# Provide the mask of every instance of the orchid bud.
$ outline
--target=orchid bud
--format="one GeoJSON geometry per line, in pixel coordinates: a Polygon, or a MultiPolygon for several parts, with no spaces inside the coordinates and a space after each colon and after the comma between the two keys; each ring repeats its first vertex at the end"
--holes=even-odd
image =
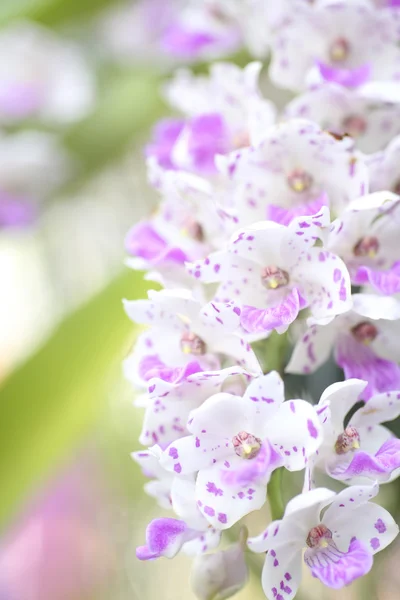
{"type": "Polygon", "coordinates": [[[221,600],[231,597],[244,587],[248,579],[248,568],[245,560],[244,549],[247,538],[247,531],[244,527],[239,534],[239,541],[223,551],[198,556],[193,563],[191,575],[191,585],[194,592],[199,600],[221,600]]]}

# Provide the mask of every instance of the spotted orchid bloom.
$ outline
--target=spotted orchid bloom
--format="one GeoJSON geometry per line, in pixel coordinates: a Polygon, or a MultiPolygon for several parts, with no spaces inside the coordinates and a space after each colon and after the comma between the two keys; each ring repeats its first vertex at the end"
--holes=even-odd
{"type": "Polygon", "coordinates": [[[344,371],[346,379],[356,378],[368,381],[368,385],[362,393],[362,399],[367,401],[371,396],[377,393],[400,389],[400,354],[398,342],[400,331],[400,304],[396,299],[389,297],[380,297],[370,294],[353,294],[353,309],[347,313],[338,317],[330,323],[322,326],[312,325],[297,342],[285,372],[307,374],[315,371],[328,359],[332,351],[336,362],[344,371]]]}
{"type": "Polygon", "coordinates": [[[377,192],[353,201],[333,224],[327,247],[342,258],[348,267],[352,282],[357,285],[369,285],[380,294],[391,295],[400,291],[400,265],[398,247],[398,239],[400,231],[400,197],[390,192],[377,192]]]}
{"type": "Polygon", "coordinates": [[[148,392],[145,399],[140,398],[136,405],[146,408],[139,442],[145,446],[157,443],[165,447],[175,440],[189,433],[186,427],[189,415],[192,411],[200,406],[209,397],[224,390],[244,391],[247,383],[252,378],[245,370],[239,367],[230,367],[217,371],[200,371],[192,373],[187,369],[186,376],[174,381],[157,377],[148,380],[148,392]]]}
{"type": "MultiPolygon", "coordinates": [[[[168,518],[167,521],[157,519],[148,526],[150,533],[153,529],[161,531],[164,525],[172,526],[175,532],[177,527],[181,528],[186,534],[182,536],[178,550],[190,556],[197,556],[214,549],[219,545],[221,534],[219,530],[212,528],[200,512],[195,499],[195,481],[193,475],[185,477],[179,477],[165,470],[160,464],[160,459],[162,452],[161,448],[156,445],[146,451],[134,452],[131,456],[141,467],[144,475],[151,480],[145,484],[145,492],[150,496],[155,498],[161,508],[172,511],[178,516],[180,520],[168,518]]],[[[169,557],[167,548],[167,554],[160,553],[160,555],[169,557]]],[[[142,559],[154,558],[146,555],[142,559]]]]}
{"type": "Polygon", "coordinates": [[[173,477],[170,488],[170,496],[171,508],[180,519],[168,518],[155,519],[148,526],[146,532],[146,546],[137,548],[137,557],[141,560],[149,560],[163,556],[167,558],[172,558],[181,551],[190,556],[200,555],[216,548],[220,543],[221,531],[211,527],[197,507],[195,499],[195,483],[192,475],[184,478],[173,477]]]}
{"type": "Polygon", "coordinates": [[[166,288],[183,287],[189,282],[185,268],[185,263],[196,258],[205,257],[212,247],[207,241],[206,234],[200,220],[196,219],[192,213],[179,211],[179,205],[175,202],[164,202],[155,216],[148,220],[143,220],[132,227],[126,236],[125,247],[129,256],[126,260],[126,265],[135,270],[148,270],[148,278],[163,284],[166,288]]]}
{"type": "Polygon", "coordinates": [[[339,140],[320,128],[316,123],[303,119],[293,119],[277,125],[263,132],[263,139],[258,145],[218,158],[217,164],[222,174],[231,185],[227,191],[232,200],[232,210],[240,225],[246,226],[260,220],[269,219],[287,225],[296,217],[315,214],[325,205],[329,205],[334,213],[338,213],[352,200],[368,192],[368,171],[361,156],[353,151],[354,144],[350,138],[339,140]]]}
{"type": "MultiPolygon", "coordinates": [[[[339,137],[344,136],[350,136],[354,141],[357,148],[366,153],[371,153],[383,149],[400,130],[400,108],[398,104],[362,96],[356,90],[348,89],[336,83],[326,82],[296,97],[286,106],[284,114],[289,118],[305,118],[315,122],[324,130],[339,137]]],[[[387,186],[382,186],[378,189],[385,189],[387,186]]]]}
{"type": "Polygon", "coordinates": [[[221,246],[226,238],[226,227],[221,216],[218,214],[213,196],[213,188],[207,181],[189,173],[164,170],[151,158],[148,163],[148,170],[150,182],[161,195],[162,201],[157,210],[151,217],[136,224],[127,234],[125,244],[129,257],[126,262],[130,268],[149,271],[148,278],[163,284],[166,288],[191,287],[191,283],[185,268],[185,262],[204,257],[211,251],[221,246]]]}
{"type": "Polygon", "coordinates": [[[212,526],[223,529],[229,528],[246,514],[262,507],[266,499],[266,486],[273,470],[282,465],[292,471],[304,469],[308,456],[317,450],[321,442],[319,420],[312,405],[302,400],[291,400],[284,403],[283,383],[276,371],[252,381],[243,396],[221,393],[214,395],[190,415],[187,426],[191,434],[172,443],[164,452],[160,462],[166,469],[179,475],[198,472],[196,482],[196,498],[199,509],[212,526]]]}
{"type": "Polygon", "coordinates": [[[191,61],[200,59],[207,60],[213,59],[233,52],[239,48],[241,44],[240,30],[236,23],[230,19],[218,2],[211,3],[197,0],[189,3],[178,1],[179,6],[174,17],[164,31],[160,39],[160,49],[173,57],[191,61]]]}
{"type": "Polygon", "coordinates": [[[379,192],[382,190],[390,190],[396,194],[400,194],[400,173],[399,169],[400,149],[400,136],[396,136],[383,151],[379,152],[367,157],[367,161],[370,178],[371,192],[379,192]]]}
{"type": "Polygon", "coordinates": [[[148,526],[146,530],[146,545],[140,546],[136,549],[136,555],[139,560],[151,560],[162,557],[169,558],[174,558],[181,550],[185,551],[185,548],[189,548],[189,555],[196,555],[197,553],[192,551],[191,547],[198,548],[202,543],[206,550],[215,548],[218,545],[220,537],[220,532],[216,530],[198,530],[189,526],[182,520],[167,517],[153,520],[148,526]]]}
{"type": "Polygon", "coordinates": [[[178,169],[209,176],[216,173],[215,158],[216,154],[225,154],[231,151],[257,142],[262,132],[273,124],[275,117],[275,109],[272,103],[262,98],[258,86],[258,79],[262,64],[254,61],[242,69],[231,63],[216,63],[211,67],[209,77],[201,76],[194,77],[188,70],[178,71],[174,80],[167,85],[165,93],[168,101],[186,116],[182,119],[168,119],[160,122],[155,128],[153,142],[147,146],[147,155],[156,158],[161,166],[167,169],[178,169]]]}
{"type": "Polygon", "coordinates": [[[381,424],[391,421],[400,415],[400,391],[387,392],[371,397],[366,405],[358,409],[347,422],[346,416],[355,406],[367,385],[367,381],[349,379],[329,386],[324,392],[316,408],[323,430],[323,442],[318,451],[309,461],[306,469],[305,488],[310,489],[315,486],[315,469],[325,471],[330,476],[347,484],[368,483],[368,479],[382,483],[394,480],[400,473],[400,440],[381,424]]]}
{"type": "Polygon", "coordinates": [[[241,327],[249,333],[269,332],[274,329],[282,333],[297,317],[301,309],[308,308],[313,322],[329,322],[336,315],[348,311],[351,307],[350,281],[346,266],[337,256],[314,244],[325,233],[321,230],[329,225],[329,212],[325,207],[317,214],[295,220],[287,227],[268,220],[236,232],[228,244],[227,249],[214,253],[204,260],[190,265],[189,271],[195,278],[205,283],[220,282],[216,297],[220,302],[232,297],[241,307],[241,327]]]}
{"type": "Polygon", "coordinates": [[[21,22],[2,29],[0,37],[0,122],[6,124],[14,123],[28,118],[43,120],[47,122],[66,123],[81,119],[88,113],[94,103],[94,81],[88,65],[79,47],[73,43],[59,39],[48,30],[33,23],[21,22]]]}
{"type": "Polygon", "coordinates": [[[323,82],[335,83],[350,88],[358,88],[375,81],[389,81],[397,79],[399,59],[398,34],[396,23],[387,12],[378,10],[367,0],[340,1],[336,0],[317,0],[314,4],[298,6],[295,19],[289,19],[278,30],[272,41],[273,50],[269,76],[278,86],[296,90],[303,90],[306,86],[323,82]]]}
{"type": "Polygon", "coordinates": [[[203,306],[188,290],[164,290],[159,292],[149,291],[149,300],[125,301],[125,309],[129,317],[136,323],[150,325],[151,329],[140,337],[133,354],[125,368],[132,373],[129,377],[133,383],[144,384],[155,377],[176,384],[194,373],[204,370],[213,371],[220,369],[222,358],[230,359],[251,373],[260,374],[260,366],[250,346],[240,335],[240,308],[233,302],[220,303],[215,301],[203,306]]]}
{"type": "Polygon", "coordinates": [[[296,595],[301,579],[302,563],[304,550],[304,561],[314,577],[318,578],[323,584],[334,589],[340,589],[370,571],[373,563],[373,555],[391,543],[398,533],[398,527],[389,513],[382,507],[369,501],[379,492],[378,484],[364,486],[352,486],[337,494],[329,489],[317,488],[294,498],[288,503],[282,520],[272,522],[260,536],[249,540],[249,548],[255,552],[267,552],[262,575],[262,586],[268,600],[292,600],[296,595]]]}

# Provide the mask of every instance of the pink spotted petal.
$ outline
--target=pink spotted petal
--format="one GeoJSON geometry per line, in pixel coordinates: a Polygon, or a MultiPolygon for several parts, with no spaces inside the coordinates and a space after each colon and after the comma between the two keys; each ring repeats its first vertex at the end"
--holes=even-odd
{"type": "Polygon", "coordinates": [[[138,547],[136,551],[137,558],[141,560],[148,560],[158,558],[162,556],[169,558],[173,558],[180,550],[184,543],[196,537],[197,533],[189,529],[184,522],[176,519],[166,518],[160,518],[152,521],[148,526],[146,532],[146,545],[138,547]]]}
{"type": "Polygon", "coordinates": [[[269,205],[267,209],[267,219],[271,220],[286,226],[288,225],[296,218],[304,216],[309,216],[317,214],[322,207],[329,205],[329,199],[326,193],[323,193],[322,195],[306,203],[298,205],[289,209],[273,204],[269,205]]]}
{"type": "Polygon", "coordinates": [[[400,261],[396,261],[390,269],[382,271],[378,271],[366,266],[360,267],[352,278],[354,283],[360,285],[366,285],[369,283],[374,289],[383,294],[390,295],[400,292],[400,261]]]}
{"type": "Polygon", "coordinates": [[[356,453],[349,465],[345,466],[337,465],[331,472],[332,476],[338,479],[347,480],[357,476],[363,476],[368,477],[374,480],[383,481],[389,480],[393,471],[399,469],[400,465],[400,440],[396,438],[391,438],[385,442],[374,456],[366,452],[360,451],[356,453]]]}
{"type": "Polygon", "coordinates": [[[228,485],[225,480],[227,470],[236,471],[239,464],[245,461],[235,455],[233,457],[218,463],[210,468],[201,470],[198,475],[196,483],[196,495],[198,506],[202,514],[212,526],[221,529],[226,529],[230,527],[250,512],[260,509],[266,503],[266,482],[255,481],[245,484],[240,483],[228,485]]]}
{"type": "Polygon", "coordinates": [[[241,309],[234,301],[222,302],[211,301],[211,302],[204,306],[201,311],[200,316],[203,325],[210,327],[220,332],[221,334],[233,332],[239,328],[240,322],[241,309]]]}
{"type": "Polygon", "coordinates": [[[321,61],[317,60],[316,63],[322,78],[326,81],[335,83],[352,88],[357,87],[367,82],[371,76],[371,67],[369,64],[365,64],[359,67],[352,69],[348,69],[333,67],[321,61]]]}
{"type": "Polygon", "coordinates": [[[139,364],[139,375],[144,381],[148,381],[154,378],[160,379],[168,383],[177,384],[187,380],[189,376],[202,371],[200,364],[196,361],[192,361],[181,367],[170,367],[164,364],[156,354],[143,357],[139,364]]]}
{"type": "Polygon", "coordinates": [[[150,222],[142,222],[133,227],[128,234],[125,242],[127,251],[132,255],[144,259],[154,266],[159,266],[172,263],[182,264],[189,259],[180,248],[169,245],[167,241],[162,237],[157,232],[150,222]]]}
{"type": "Polygon", "coordinates": [[[242,327],[249,333],[259,333],[271,331],[277,329],[281,332],[287,329],[290,324],[296,319],[300,310],[300,295],[297,288],[293,288],[280,305],[266,309],[262,309],[250,306],[245,306],[242,308],[241,323],[242,327]]]}
{"type": "Polygon", "coordinates": [[[285,466],[288,470],[293,471],[304,469],[307,463],[309,457],[313,455],[318,449],[322,442],[322,428],[316,411],[311,404],[303,400],[288,400],[283,403],[275,417],[270,423],[268,429],[268,437],[270,442],[274,444],[275,448],[280,454],[285,466]]]}
{"type": "Polygon", "coordinates": [[[353,581],[369,572],[372,567],[373,562],[372,553],[358,540],[354,538],[351,542],[347,552],[342,554],[333,543],[329,544],[327,548],[319,550],[314,559],[307,559],[307,550],[305,556],[305,560],[310,568],[312,575],[317,578],[324,584],[329,587],[335,589],[339,589],[349,584],[353,581]]]}
{"type": "Polygon", "coordinates": [[[248,486],[254,484],[268,483],[271,473],[277,468],[283,466],[283,461],[281,456],[267,440],[262,443],[260,453],[251,460],[241,460],[236,469],[222,470],[221,479],[228,488],[234,488],[248,486]]]}
{"type": "Polygon", "coordinates": [[[362,399],[367,400],[376,393],[400,389],[400,368],[397,363],[381,358],[375,354],[371,348],[358,342],[351,336],[345,336],[339,339],[335,349],[335,358],[337,363],[344,371],[346,379],[356,378],[357,379],[368,381],[368,385],[362,395],[362,399]]]}

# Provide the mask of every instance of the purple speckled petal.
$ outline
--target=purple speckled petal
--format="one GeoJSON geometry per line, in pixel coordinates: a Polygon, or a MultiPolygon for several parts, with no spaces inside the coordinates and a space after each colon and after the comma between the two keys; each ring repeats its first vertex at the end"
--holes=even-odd
{"type": "Polygon", "coordinates": [[[370,347],[356,341],[353,336],[344,336],[339,339],[335,349],[335,358],[337,363],[344,371],[346,380],[353,378],[368,381],[368,385],[365,389],[362,395],[362,399],[367,400],[376,393],[400,389],[400,368],[397,363],[378,357],[370,347]]]}
{"type": "Polygon", "coordinates": [[[360,285],[365,285],[369,283],[371,285],[379,292],[386,295],[391,295],[400,292],[400,261],[398,261],[393,264],[391,268],[387,270],[378,271],[366,266],[361,266],[352,278],[353,283],[360,285]]]}
{"type": "Polygon", "coordinates": [[[198,115],[192,119],[187,126],[186,130],[187,136],[187,151],[189,155],[191,164],[196,171],[205,174],[211,174],[216,172],[215,157],[218,154],[226,154],[230,149],[229,134],[223,116],[217,113],[198,115]]]}
{"type": "Polygon", "coordinates": [[[322,441],[322,430],[316,410],[309,402],[296,399],[285,401],[281,406],[275,417],[270,423],[267,432],[269,441],[273,444],[281,456],[284,464],[285,468],[291,471],[295,471],[304,469],[309,459],[318,449],[322,441]]]}
{"type": "Polygon", "coordinates": [[[241,322],[242,327],[249,333],[259,333],[271,331],[276,328],[282,331],[283,328],[287,328],[296,318],[300,310],[300,297],[297,288],[293,288],[280,305],[266,309],[262,309],[250,306],[246,306],[242,307],[241,322]]]}
{"type": "Polygon", "coordinates": [[[168,245],[167,241],[159,235],[150,222],[141,222],[134,226],[128,233],[125,245],[129,254],[142,258],[155,266],[165,265],[171,263],[184,264],[188,259],[185,253],[179,248],[168,245]]]}
{"type": "Polygon", "coordinates": [[[339,589],[349,584],[353,581],[369,572],[372,567],[373,561],[372,553],[357,539],[353,539],[351,542],[347,552],[340,552],[332,540],[329,540],[328,546],[317,550],[307,549],[304,558],[310,569],[313,576],[319,579],[322,583],[331,588],[335,589],[339,589]]]}
{"type": "Polygon", "coordinates": [[[148,381],[154,378],[158,378],[169,383],[179,383],[186,380],[191,375],[202,371],[200,364],[196,361],[192,361],[181,367],[170,367],[164,364],[157,355],[144,356],[139,365],[139,375],[144,381],[148,381]]]}
{"type": "Polygon", "coordinates": [[[159,462],[164,468],[172,473],[183,475],[197,472],[215,465],[218,460],[223,460],[233,455],[232,444],[222,438],[218,438],[200,434],[199,436],[193,435],[186,436],[176,440],[163,452],[159,462]]]}
{"type": "Polygon", "coordinates": [[[185,125],[185,121],[182,119],[163,119],[157,123],[152,132],[152,141],[145,147],[146,156],[154,156],[162,167],[169,169],[175,169],[172,158],[172,151],[175,144],[185,125]]]}
{"type": "Polygon", "coordinates": [[[316,63],[319,70],[320,74],[325,81],[336,83],[351,88],[357,87],[367,82],[371,76],[371,67],[369,64],[365,64],[359,67],[352,69],[346,69],[333,67],[321,61],[317,60],[316,63]]]}
{"type": "Polygon", "coordinates": [[[380,481],[385,481],[389,479],[392,472],[400,467],[400,440],[397,438],[391,438],[385,442],[374,456],[366,452],[361,451],[357,452],[349,465],[343,470],[340,465],[331,471],[332,475],[336,478],[341,479],[346,479],[356,476],[365,476],[380,481]]]}
{"type": "Polygon", "coordinates": [[[242,483],[235,482],[234,474],[238,468],[241,469],[242,463],[246,462],[250,463],[257,459],[246,461],[234,455],[223,462],[221,461],[209,468],[200,470],[196,482],[196,496],[199,508],[203,515],[212,526],[221,529],[227,529],[243,517],[253,511],[260,509],[266,502],[266,489],[267,477],[262,478],[261,474],[253,481],[246,482],[248,478],[244,477],[242,483]],[[228,484],[226,479],[230,470],[232,470],[233,476],[228,484]]]}
{"type": "Polygon", "coordinates": [[[303,204],[301,204],[289,209],[276,205],[272,204],[267,207],[267,219],[271,220],[286,226],[288,225],[296,218],[304,216],[311,216],[316,214],[324,206],[329,206],[329,199],[326,193],[323,193],[317,198],[303,204]]]}
{"type": "Polygon", "coordinates": [[[162,556],[169,558],[173,558],[180,550],[184,543],[196,537],[196,532],[187,527],[186,523],[177,519],[165,518],[160,518],[152,521],[148,526],[146,530],[146,545],[138,547],[136,551],[137,558],[141,560],[148,560],[158,558],[162,556]]]}

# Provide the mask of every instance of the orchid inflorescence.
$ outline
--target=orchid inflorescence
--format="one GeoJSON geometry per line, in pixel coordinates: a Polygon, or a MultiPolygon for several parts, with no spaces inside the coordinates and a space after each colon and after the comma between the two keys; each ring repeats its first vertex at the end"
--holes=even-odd
{"type": "Polygon", "coordinates": [[[144,490],[172,515],[154,520],[147,527],[145,544],[137,549],[138,559],[172,558],[181,551],[194,556],[192,583],[198,597],[205,600],[233,595],[246,581],[245,549],[265,555],[261,584],[268,600],[291,600],[299,587],[303,559],[314,577],[333,589],[347,585],[372,569],[373,555],[392,542],[399,530],[388,511],[373,501],[381,484],[394,480],[400,472],[400,442],[385,425],[400,416],[400,299],[400,173],[397,159],[400,147],[400,2],[297,0],[261,13],[270,49],[269,76],[276,86],[299,92],[281,111],[261,95],[258,83],[261,64],[253,61],[243,69],[228,63],[213,63],[208,76],[195,76],[181,69],[165,88],[165,96],[184,116],[160,121],[147,148],[149,180],[161,197],[159,209],[150,219],[135,225],[126,236],[127,263],[164,287],[161,291],[150,291],[147,300],[125,301],[126,314],[136,323],[148,325],[123,365],[127,379],[144,392],[136,402],[146,410],[139,442],[147,448],[132,454],[149,480],[144,490]],[[306,380],[332,356],[345,378],[328,386],[315,406],[307,399],[285,398],[284,373],[301,374],[306,380]],[[264,508],[268,498],[272,521],[261,535],[248,538],[247,528],[234,527],[251,512],[264,508]],[[283,507],[279,486],[282,473],[304,471],[304,488],[283,507]],[[234,543],[227,549],[215,552],[226,529],[234,543]]]}

